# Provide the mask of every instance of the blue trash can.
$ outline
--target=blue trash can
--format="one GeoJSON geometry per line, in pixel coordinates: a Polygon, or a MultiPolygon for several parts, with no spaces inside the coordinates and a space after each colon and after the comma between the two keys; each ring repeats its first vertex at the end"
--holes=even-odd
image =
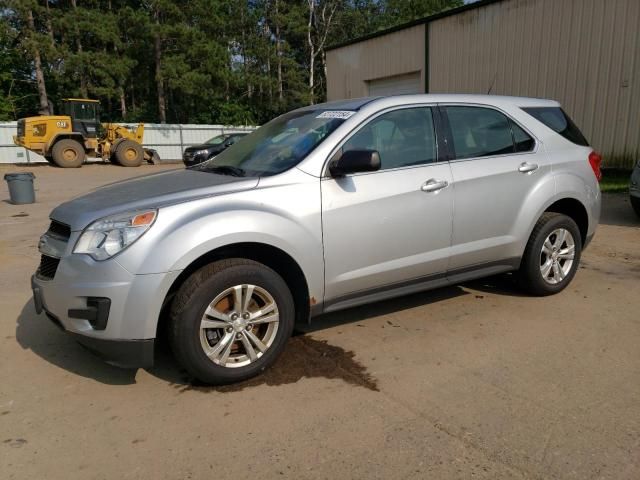
{"type": "Polygon", "coordinates": [[[9,190],[11,203],[16,204],[27,204],[34,203],[35,201],[34,181],[35,175],[30,172],[18,172],[14,173],[9,173],[4,175],[4,178],[7,182],[9,190]]]}

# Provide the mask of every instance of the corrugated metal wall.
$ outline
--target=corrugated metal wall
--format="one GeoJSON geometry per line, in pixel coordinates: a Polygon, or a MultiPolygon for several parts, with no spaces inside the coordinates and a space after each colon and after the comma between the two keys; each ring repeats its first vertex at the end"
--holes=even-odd
{"type": "Polygon", "coordinates": [[[604,154],[606,167],[631,167],[640,156],[640,0],[506,0],[429,22],[429,92],[488,93],[500,94],[552,98],[560,101],[594,147],[604,154]]]}
{"type": "MultiPolygon", "coordinates": [[[[144,147],[152,148],[157,150],[162,160],[173,161],[181,159],[184,148],[202,143],[210,138],[223,133],[233,133],[253,130],[258,127],[240,127],[217,125],[167,124],[145,124],[144,141],[144,147]]],[[[16,122],[1,122],[0,127],[0,163],[33,163],[46,162],[44,157],[17,146],[13,142],[12,138],[16,133],[17,126],[16,122]]],[[[126,124],[134,127],[138,124],[126,124]]]]}
{"type": "Polygon", "coordinates": [[[422,24],[382,36],[332,50],[327,50],[327,97],[329,101],[338,99],[362,97],[369,95],[367,81],[416,72],[420,72],[421,86],[425,84],[424,72],[425,58],[425,25],[422,24]]]}

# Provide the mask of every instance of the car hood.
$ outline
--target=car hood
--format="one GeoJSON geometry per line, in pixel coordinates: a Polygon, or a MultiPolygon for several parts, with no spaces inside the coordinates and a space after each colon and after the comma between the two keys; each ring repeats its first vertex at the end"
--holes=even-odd
{"type": "Polygon", "coordinates": [[[241,178],[188,169],[163,172],[106,185],[86,194],[61,204],[51,212],[50,218],[70,226],[72,231],[81,230],[97,219],[113,214],[150,208],[156,208],[200,198],[251,189],[257,186],[259,178],[241,178]]]}

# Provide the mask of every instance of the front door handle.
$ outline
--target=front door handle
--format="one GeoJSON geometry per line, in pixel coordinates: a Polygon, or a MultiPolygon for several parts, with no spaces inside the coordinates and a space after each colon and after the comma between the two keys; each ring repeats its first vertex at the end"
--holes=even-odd
{"type": "Polygon", "coordinates": [[[430,179],[421,186],[421,190],[428,193],[432,192],[436,192],[445,188],[450,184],[445,180],[439,181],[434,179],[430,179]]]}
{"type": "Polygon", "coordinates": [[[525,162],[524,162],[519,166],[518,171],[522,173],[530,173],[538,169],[540,167],[536,164],[533,164],[525,162]]]}

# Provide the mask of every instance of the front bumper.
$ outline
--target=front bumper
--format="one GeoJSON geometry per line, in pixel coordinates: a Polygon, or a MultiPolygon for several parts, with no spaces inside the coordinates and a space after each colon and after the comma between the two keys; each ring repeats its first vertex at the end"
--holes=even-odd
{"type": "Polygon", "coordinates": [[[34,275],[31,281],[36,312],[46,312],[50,319],[86,347],[110,363],[126,367],[148,367],[153,365],[153,351],[158,319],[166,294],[179,272],[142,275],[133,275],[113,259],[98,263],[85,255],[73,254],[62,258],[53,279],[44,279],[34,275]],[[107,318],[97,322],[85,313],[91,312],[96,298],[108,300],[107,318]]]}
{"type": "Polygon", "coordinates": [[[183,156],[183,162],[186,167],[197,165],[204,162],[210,158],[209,154],[197,154],[195,155],[187,151],[183,156]]]}

